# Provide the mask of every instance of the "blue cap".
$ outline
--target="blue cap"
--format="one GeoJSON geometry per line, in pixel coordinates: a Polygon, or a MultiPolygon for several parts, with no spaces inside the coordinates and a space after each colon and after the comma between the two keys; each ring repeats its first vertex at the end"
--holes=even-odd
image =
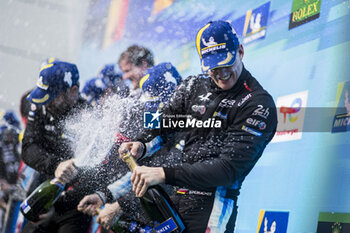
{"type": "Polygon", "coordinates": [[[232,27],[228,22],[219,20],[221,21],[212,21],[210,22],[198,31],[196,39],[196,45],[197,51],[200,57],[202,71],[206,72],[211,69],[222,67],[232,66],[235,61],[237,49],[239,45],[239,41],[236,33],[232,27]]]}
{"type": "Polygon", "coordinates": [[[174,66],[170,63],[161,63],[148,69],[143,77],[140,81],[140,87],[144,93],[147,93],[149,97],[154,98],[158,98],[162,102],[166,102],[170,97],[175,90],[176,86],[182,81],[180,75],[174,66]]]}
{"type": "Polygon", "coordinates": [[[86,82],[82,91],[83,97],[91,103],[93,102],[91,101],[98,101],[101,96],[103,95],[107,88],[107,84],[105,83],[103,79],[95,77],[86,82]]]}
{"type": "Polygon", "coordinates": [[[17,131],[20,127],[20,123],[14,112],[10,110],[4,111],[6,110],[2,110],[1,112],[0,110],[0,130],[2,134],[4,130],[10,128],[15,128],[17,131]]]}
{"type": "Polygon", "coordinates": [[[103,66],[97,76],[98,77],[104,80],[108,87],[114,87],[118,82],[118,81],[122,79],[122,74],[120,70],[118,70],[118,66],[116,66],[113,64],[105,64],[107,65],[103,66]]]}
{"type": "Polygon", "coordinates": [[[43,62],[40,67],[41,68],[56,61],[61,61],[57,58],[53,57],[50,57],[48,58],[44,61],[43,62]]]}
{"type": "Polygon", "coordinates": [[[43,105],[49,102],[59,94],[64,91],[76,85],[79,85],[79,73],[76,65],[66,62],[56,61],[46,65],[41,68],[38,81],[37,82],[37,87],[31,93],[27,98],[28,100],[37,105],[43,105]]]}

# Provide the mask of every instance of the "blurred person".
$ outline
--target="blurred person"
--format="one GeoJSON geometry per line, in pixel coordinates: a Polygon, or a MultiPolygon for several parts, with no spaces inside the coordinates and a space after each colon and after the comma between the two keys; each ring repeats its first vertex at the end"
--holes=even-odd
{"type": "Polygon", "coordinates": [[[90,104],[94,106],[98,104],[101,98],[106,94],[107,86],[105,82],[101,79],[96,77],[89,79],[85,84],[82,90],[82,97],[87,100],[90,104]]]}
{"type": "Polygon", "coordinates": [[[19,143],[20,123],[15,113],[11,110],[0,110],[0,231],[5,230],[6,231],[8,223],[9,213],[5,214],[9,209],[10,197],[14,192],[17,188],[17,176],[20,160],[19,149],[18,147],[19,143]]]}
{"type": "Polygon", "coordinates": [[[152,54],[150,50],[144,47],[137,45],[133,45],[129,47],[121,54],[118,61],[119,66],[123,74],[123,80],[131,80],[131,87],[132,95],[138,96],[139,92],[139,80],[143,77],[145,73],[150,67],[154,66],[154,59],[152,54]]]}
{"type": "MultiPolygon", "coordinates": [[[[103,194],[101,192],[89,195],[82,199],[78,206],[78,210],[91,215],[96,215],[97,213],[96,209],[104,205],[97,218],[97,222],[101,224],[104,228],[109,229],[113,224],[116,218],[122,215],[146,225],[152,225],[142,209],[139,202],[131,192],[131,185],[130,180],[131,174],[125,164],[120,160],[118,172],[121,172],[120,167],[124,167],[124,171],[125,176],[113,183],[108,185],[107,194],[103,194]],[[104,197],[109,195],[113,196],[115,203],[103,203],[104,197]],[[100,197],[101,193],[103,198],[100,197]]],[[[139,84],[142,94],[138,102],[139,105],[138,112],[142,113],[145,111],[157,111],[166,103],[182,80],[180,75],[171,63],[161,63],[148,69],[139,84]]],[[[156,156],[150,157],[155,153],[157,153],[169,147],[163,147],[163,140],[159,136],[147,144],[149,151],[145,152],[144,159],[140,162],[147,165],[157,163],[166,164],[170,156],[167,154],[167,158],[156,156]]],[[[133,118],[136,121],[142,122],[142,114],[140,114],[139,119],[133,118]]],[[[132,130],[129,126],[129,130],[132,130]]]]}
{"type": "Polygon", "coordinates": [[[75,64],[61,61],[54,61],[41,68],[36,87],[27,98],[32,104],[27,119],[27,125],[24,134],[22,148],[22,158],[25,163],[40,173],[40,183],[46,180],[55,177],[66,185],[65,191],[55,204],[53,208],[36,223],[28,222],[24,228],[23,232],[48,232],[52,233],[87,232],[91,221],[91,217],[76,210],[79,200],[85,195],[93,192],[98,186],[100,182],[95,175],[95,173],[87,171],[79,175],[74,165],[73,155],[70,139],[63,134],[64,125],[64,121],[68,118],[81,113],[90,106],[87,101],[81,98],[79,91],[79,73],[75,64]]]}
{"type": "Polygon", "coordinates": [[[18,147],[19,141],[20,123],[13,111],[1,111],[0,114],[0,180],[2,188],[7,187],[10,185],[16,184],[20,158],[18,147]]]}
{"type": "Polygon", "coordinates": [[[95,105],[99,104],[104,99],[109,96],[116,95],[122,98],[129,96],[129,89],[126,85],[122,79],[122,74],[116,73],[114,65],[105,65],[98,74],[97,76],[87,81],[84,86],[82,90],[82,97],[86,99],[90,104],[95,105]]]}
{"type": "MultiPolygon", "coordinates": [[[[134,171],[131,179],[136,196],[141,197],[146,191],[149,186],[162,183],[173,185],[177,192],[171,197],[184,221],[187,232],[234,232],[237,213],[237,200],[242,183],[262,155],[263,151],[274,135],[277,124],[276,108],[272,98],[245,68],[242,62],[244,51],[233,28],[227,21],[213,21],[201,28],[197,34],[196,41],[197,50],[200,58],[203,74],[187,78],[180,86],[166,105],[162,108],[162,116],[187,116],[181,119],[187,127],[164,127],[159,130],[153,130],[154,136],[171,134],[175,129],[183,136],[184,140],[182,144],[181,163],[170,167],[161,166],[157,167],[138,166],[134,171]],[[211,46],[206,46],[210,40],[211,46]]],[[[119,149],[120,153],[128,149],[137,160],[146,151],[144,138],[140,137],[138,142],[127,142],[122,144],[119,149]]]]}
{"type": "Polygon", "coordinates": [[[129,89],[127,85],[125,83],[122,77],[123,75],[117,65],[111,64],[107,64],[102,67],[102,68],[98,74],[97,77],[102,79],[105,84],[107,85],[107,87],[106,91],[108,95],[112,95],[116,94],[121,97],[123,98],[128,96],[129,94],[129,89]]]}

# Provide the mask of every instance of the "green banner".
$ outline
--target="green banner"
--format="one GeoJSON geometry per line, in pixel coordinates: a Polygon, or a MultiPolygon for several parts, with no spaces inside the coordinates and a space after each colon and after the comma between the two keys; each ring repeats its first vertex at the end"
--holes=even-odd
{"type": "Polygon", "coordinates": [[[350,214],[348,213],[339,213],[325,212],[321,212],[319,215],[317,229],[316,233],[345,233],[350,232],[350,214]]]}
{"type": "Polygon", "coordinates": [[[293,3],[292,7],[292,11],[290,15],[290,18],[289,29],[296,27],[313,20],[319,17],[321,4],[321,0],[294,0],[293,3]]]}

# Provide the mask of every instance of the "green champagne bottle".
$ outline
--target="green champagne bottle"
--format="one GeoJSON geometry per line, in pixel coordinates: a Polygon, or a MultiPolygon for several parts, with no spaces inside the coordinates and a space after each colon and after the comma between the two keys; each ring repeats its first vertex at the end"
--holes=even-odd
{"type": "Polygon", "coordinates": [[[20,206],[20,210],[24,217],[29,220],[34,222],[39,220],[39,215],[43,214],[49,211],[54,204],[60,196],[64,189],[65,185],[56,178],[52,179],[44,182],[40,185],[22,202],[20,206]]]}
{"type": "MultiPolygon", "coordinates": [[[[155,222],[154,230],[157,232],[167,233],[168,232],[184,232],[185,228],[184,224],[180,216],[174,206],[168,195],[161,186],[157,185],[153,185],[155,186],[150,186],[146,192],[140,199],[141,204],[144,210],[151,220],[155,222]]],[[[135,160],[129,151],[125,151],[122,153],[123,161],[126,162],[130,170],[133,171],[137,165],[135,160]]]]}
{"type": "MultiPolygon", "coordinates": [[[[122,216],[117,216],[114,223],[111,228],[111,230],[115,233],[137,232],[152,233],[156,233],[153,229],[153,228],[128,217],[124,216],[126,215],[120,215],[122,216]]],[[[96,209],[97,213],[99,214],[102,210],[103,206],[100,210],[100,208],[96,209]]]]}
{"type": "Polygon", "coordinates": [[[116,233],[135,232],[135,233],[138,232],[152,233],[156,233],[156,231],[149,226],[147,226],[143,224],[132,220],[127,218],[123,218],[123,216],[121,216],[114,224],[111,229],[112,231],[116,233]]]}

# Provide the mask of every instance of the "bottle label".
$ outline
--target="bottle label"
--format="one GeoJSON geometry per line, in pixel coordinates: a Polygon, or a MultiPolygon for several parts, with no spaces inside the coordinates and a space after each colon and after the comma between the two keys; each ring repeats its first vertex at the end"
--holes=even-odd
{"type": "Polygon", "coordinates": [[[153,232],[153,228],[149,226],[144,227],[146,228],[142,228],[141,227],[140,232],[147,233],[152,233],[153,232]]]}
{"type": "Polygon", "coordinates": [[[129,230],[131,232],[135,232],[137,229],[137,223],[136,222],[132,222],[130,225],[129,230]]]}
{"type": "Polygon", "coordinates": [[[174,218],[169,218],[169,219],[159,225],[153,228],[155,229],[157,233],[168,233],[173,231],[177,229],[177,226],[173,219],[174,218]]]}
{"type": "Polygon", "coordinates": [[[24,201],[23,203],[22,201],[21,208],[22,209],[24,214],[27,214],[31,209],[32,208],[28,205],[27,201],[24,201]]]}
{"type": "Polygon", "coordinates": [[[57,186],[61,189],[64,189],[64,185],[60,182],[59,181],[57,178],[53,178],[50,182],[51,184],[55,184],[57,186]]]}

